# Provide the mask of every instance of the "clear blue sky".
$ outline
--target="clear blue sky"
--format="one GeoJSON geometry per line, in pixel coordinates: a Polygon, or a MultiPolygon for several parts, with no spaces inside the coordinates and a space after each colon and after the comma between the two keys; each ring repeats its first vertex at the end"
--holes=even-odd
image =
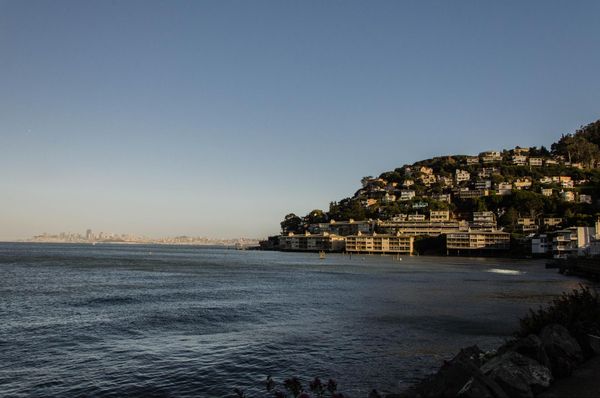
{"type": "Polygon", "coordinates": [[[21,238],[44,232],[97,230],[156,236],[182,234],[224,237],[260,237],[277,232],[280,219],[288,212],[302,214],[354,193],[362,176],[374,175],[417,160],[443,154],[474,154],[483,150],[535,145],[549,145],[561,135],[600,117],[600,1],[430,1],[6,1],[0,2],[0,239],[21,238]]]}

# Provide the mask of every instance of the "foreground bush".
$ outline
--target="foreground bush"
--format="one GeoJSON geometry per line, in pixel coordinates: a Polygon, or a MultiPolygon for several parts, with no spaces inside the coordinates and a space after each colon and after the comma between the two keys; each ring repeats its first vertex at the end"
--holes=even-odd
{"type": "Polygon", "coordinates": [[[544,327],[551,324],[558,324],[564,326],[577,340],[581,344],[585,351],[589,351],[588,335],[600,335],[600,298],[597,292],[581,284],[579,289],[575,289],[571,292],[565,292],[559,297],[553,300],[549,306],[535,310],[530,310],[529,314],[520,320],[520,330],[516,333],[518,337],[524,337],[533,334],[539,334],[544,327]]]}

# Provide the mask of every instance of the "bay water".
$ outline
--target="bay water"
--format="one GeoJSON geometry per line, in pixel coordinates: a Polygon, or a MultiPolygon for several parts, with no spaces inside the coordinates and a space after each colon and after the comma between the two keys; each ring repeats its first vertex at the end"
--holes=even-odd
{"type": "Polygon", "coordinates": [[[515,331],[520,317],[566,290],[576,288],[581,281],[544,268],[544,261],[482,258],[410,257],[329,254],[322,260],[318,254],[245,251],[214,247],[0,243],[0,397],[126,397],[228,397],[235,387],[243,389],[249,397],[264,397],[263,380],[269,375],[279,382],[296,375],[306,382],[316,376],[336,379],[342,392],[351,397],[366,397],[370,390],[397,391],[438,368],[442,360],[451,358],[461,347],[476,344],[487,350],[497,347],[515,331]]]}

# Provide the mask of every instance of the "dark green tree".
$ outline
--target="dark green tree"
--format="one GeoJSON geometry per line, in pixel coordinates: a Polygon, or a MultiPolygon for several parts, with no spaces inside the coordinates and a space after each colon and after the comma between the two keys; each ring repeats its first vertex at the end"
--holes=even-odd
{"type": "Polygon", "coordinates": [[[286,215],[283,221],[280,223],[281,227],[282,233],[286,234],[291,232],[294,233],[303,232],[303,222],[301,218],[297,216],[293,213],[289,213],[291,214],[286,215]]]}

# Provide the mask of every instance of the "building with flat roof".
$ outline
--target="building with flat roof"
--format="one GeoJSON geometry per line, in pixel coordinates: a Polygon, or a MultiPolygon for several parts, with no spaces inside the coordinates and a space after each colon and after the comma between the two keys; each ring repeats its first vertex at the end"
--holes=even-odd
{"type": "Polygon", "coordinates": [[[449,221],[450,219],[450,212],[447,210],[436,210],[438,211],[431,210],[430,213],[430,217],[429,217],[431,222],[440,222],[449,221]]]}
{"type": "Polygon", "coordinates": [[[533,157],[529,158],[529,165],[535,167],[541,167],[543,163],[543,159],[538,157],[533,157]]]}
{"type": "Polygon", "coordinates": [[[532,232],[534,232],[538,230],[538,226],[535,219],[531,217],[521,217],[517,219],[517,224],[521,230],[525,233],[532,232]]]}
{"type": "Polygon", "coordinates": [[[406,254],[411,255],[413,251],[414,236],[398,234],[380,234],[374,233],[372,234],[359,234],[346,237],[346,244],[345,251],[351,253],[367,253],[390,254],[406,254]]]}
{"type": "Polygon", "coordinates": [[[539,256],[544,256],[549,255],[552,251],[552,237],[547,234],[536,234],[531,240],[531,249],[532,255],[539,256]]]}
{"type": "Polygon", "coordinates": [[[475,252],[481,252],[507,250],[510,248],[510,234],[505,232],[497,231],[469,231],[467,232],[455,232],[446,234],[446,246],[447,254],[469,254],[475,252]]]}
{"type": "Polygon", "coordinates": [[[580,256],[585,254],[589,250],[590,242],[596,237],[596,232],[594,227],[572,227],[554,232],[554,236],[552,242],[552,252],[554,258],[565,258],[571,256],[580,256]]]}
{"type": "Polygon", "coordinates": [[[286,251],[311,251],[315,252],[320,251],[329,251],[327,252],[343,251],[345,247],[345,241],[344,237],[327,233],[313,234],[307,232],[303,234],[295,234],[291,233],[287,235],[283,235],[279,236],[279,249],[286,251]]]}

